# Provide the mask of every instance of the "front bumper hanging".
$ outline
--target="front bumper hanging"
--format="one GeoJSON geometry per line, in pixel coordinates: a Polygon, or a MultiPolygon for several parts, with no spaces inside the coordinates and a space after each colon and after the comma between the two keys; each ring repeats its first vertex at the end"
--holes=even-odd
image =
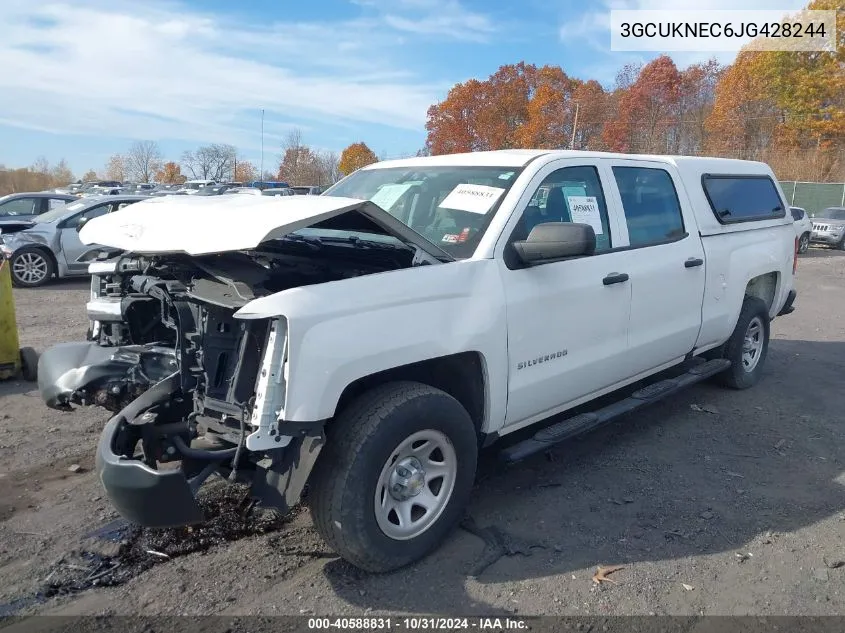
{"type": "Polygon", "coordinates": [[[132,423],[148,409],[153,406],[167,401],[180,382],[178,374],[173,374],[150,389],[109,420],[101,435],[96,456],[96,471],[112,504],[125,519],[146,527],[172,527],[202,522],[205,517],[195,495],[196,491],[191,485],[184,472],[180,469],[162,471],[153,469],[138,460],[128,459],[115,452],[115,444],[122,425],[132,423]]]}

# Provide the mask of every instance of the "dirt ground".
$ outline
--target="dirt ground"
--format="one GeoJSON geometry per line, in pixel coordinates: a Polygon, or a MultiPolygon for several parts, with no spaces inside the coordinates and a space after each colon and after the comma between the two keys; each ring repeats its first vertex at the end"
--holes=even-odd
{"type": "MultiPolygon", "coordinates": [[[[797,312],[776,320],[764,382],[747,392],[733,392],[705,384],[505,471],[488,458],[481,470],[469,513],[488,540],[460,528],[436,554],[412,567],[390,575],[366,575],[333,556],[311,527],[307,508],[287,520],[268,523],[268,531],[234,539],[203,540],[199,551],[169,558],[156,554],[123,584],[37,599],[51,579],[79,568],[88,580],[99,573],[79,551],[106,552],[117,545],[84,536],[116,518],[91,470],[95,445],[108,413],[92,408],[66,413],[46,409],[31,383],[0,382],[0,614],[323,614],[646,615],[845,615],[845,391],[845,253],[814,248],[799,261],[797,312]],[[617,584],[592,582],[597,565],[623,567],[609,576],[617,584]],[[479,562],[494,562],[479,572],[479,562]]],[[[42,350],[55,342],[81,339],[85,333],[86,281],[71,281],[15,292],[22,344],[42,350]]]]}

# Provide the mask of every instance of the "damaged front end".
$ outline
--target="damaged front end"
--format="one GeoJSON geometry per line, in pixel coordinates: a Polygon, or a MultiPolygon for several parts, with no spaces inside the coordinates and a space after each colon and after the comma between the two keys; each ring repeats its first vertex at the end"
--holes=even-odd
{"type": "Polygon", "coordinates": [[[288,376],[288,325],[286,317],[238,319],[234,313],[255,299],[294,288],[418,265],[418,253],[403,246],[362,248],[359,243],[286,236],[261,245],[260,249],[204,255],[135,255],[95,248],[91,255],[92,291],[87,307],[90,324],[88,342],[56,345],[40,356],[39,387],[47,406],[63,409],[94,404],[114,412],[103,431],[97,452],[96,469],[111,501],[123,517],[146,527],[172,527],[204,520],[195,493],[212,474],[249,485],[261,504],[285,511],[297,503],[324,442],[323,421],[286,421],[284,408],[288,376]]]}
{"type": "Polygon", "coordinates": [[[102,433],[96,457],[97,472],[114,506],[125,518],[146,527],[165,527],[200,522],[204,518],[195,496],[201,484],[213,473],[252,486],[253,494],[266,505],[286,510],[297,502],[323,442],[322,423],[285,423],[284,433],[280,430],[285,392],[286,319],[236,320],[233,313],[256,296],[254,290],[270,293],[286,283],[305,283],[308,271],[291,266],[275,267],[235,253],[202,258],[125,256],[92,263],[92,295],[87,307],[91,326],[88,342],[59,344],[40,356],[39,388],[47,406],[62,409],[95,404],[114,413],[102,433]],[[237,274],[252,284],[232,279],[237,274]]]}

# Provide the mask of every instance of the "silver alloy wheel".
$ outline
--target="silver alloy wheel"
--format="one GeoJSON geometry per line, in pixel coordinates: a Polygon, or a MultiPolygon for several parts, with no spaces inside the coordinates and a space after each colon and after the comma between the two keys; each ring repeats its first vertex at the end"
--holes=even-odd
{"type": "Polygon", "coordinates": [[[381,471],[376,488],[374,501],[376,519],[381,530],[388,537],[397,540],[407,540],[417,537],[433,525],[440,516],[451,498],[457,474],[457,456],[452,443],[447,436],[439,431],[429,429],[412,434],[400,443],[392,452],[381,471]]]}
{"type": "Polygon", "coordinates": [[[808,250],[809,246],[809,235],[803,235],[799,241],[799,253],[804,253],[808,250]]]}
{"type": "Polygon", "coordinates": [[[762,351],[764,343],[764,333],[763,324],[760,317],[754,317],[749,323],[745,335],[743,345],[742,361],[743,367],[746,372],[752,372],[758,364],[762,351]]]}
{"type": "Polygon", "coordinates": [[[48,273],[48,263],[45,256],[35,251],[29,251],[21,254],[14,258],[12,268],[12,272],[17,279],[22,282],[28,284],[35,284],[39,283],[45,279],[48,273]]]}

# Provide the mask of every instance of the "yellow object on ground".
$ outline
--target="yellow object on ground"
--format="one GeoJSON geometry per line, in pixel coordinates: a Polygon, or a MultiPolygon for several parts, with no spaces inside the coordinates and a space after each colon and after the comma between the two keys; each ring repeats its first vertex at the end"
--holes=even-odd
{"type": "Polygon", "coordinates": [[[12,288],[9,262],[0,255],[0,380],[12,378],[22,375],[25,380],[33,381],[37,379],[37,367],[38,357],[35,351],[30,347],[19,348],[19,341],[12,288]]]}

